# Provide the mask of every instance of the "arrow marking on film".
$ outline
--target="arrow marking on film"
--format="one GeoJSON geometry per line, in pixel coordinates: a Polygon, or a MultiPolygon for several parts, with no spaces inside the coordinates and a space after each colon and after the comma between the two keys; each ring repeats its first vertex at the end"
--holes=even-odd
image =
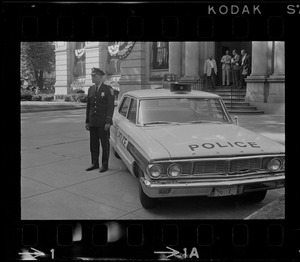
{"type": "Polygon", "coordinates": [[[30,255],[34,257],[42,256],[46,256],[44,255],[46,254],[36,249],[32,248],[31,249],[36,252],[24,251],[26,252],[19,252],[20,255],[30,255]]]}
{"type": "Polygon", "coordinates": [[[171,254],[166,257],[168,258],[172,256],[175,256],[179,254],[180,254],[180,252],[167,246],[166,248],[167,248],[172,251],[154,251],[155,254],[171,254]]]}

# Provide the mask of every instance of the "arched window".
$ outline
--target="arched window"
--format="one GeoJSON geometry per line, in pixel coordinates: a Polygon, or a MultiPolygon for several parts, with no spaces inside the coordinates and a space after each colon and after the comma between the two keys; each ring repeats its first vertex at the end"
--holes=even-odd
{"type": "Polygon", "coordinates": [[[168,42],[153,42],[152,49],[152,69],[168,69],[169,67],[169,46],[168,42]]]}

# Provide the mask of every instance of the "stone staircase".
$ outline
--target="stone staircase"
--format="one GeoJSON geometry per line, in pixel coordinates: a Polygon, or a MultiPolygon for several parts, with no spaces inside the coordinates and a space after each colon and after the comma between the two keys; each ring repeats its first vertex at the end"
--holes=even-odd
{"type": "MultiPolygon", "coordinates": [[[[246,88],[239,90],[241,89],[233,88],[232,90],[230,86],[226,87],[221,86],[217,86],[215,90],[209,90],[206,92],[210,92],[220,95],[223,100],[230,114],[262,114],[265,112],[256,108],[256,107],[245,101],[246,92],[246,88]]],[[[192,85],[192,89],[205,91],[205,84],[202,82],[205,81],[201,78],[196,81],[197,82],[193,81],[179,80],[179,83],[183,83],[190,84],[192,85]]]]}
{"type": "Polygon", "coordinates": [[[265,112],[261,110],[259,110],[254,106],[250,105],[250,103],[246,102],[245,99],[246,93],[246,89],[233,89],[232,91],[230,87],[225,87],[219,86],[212,92],[221,96],[230,114],[262,114],[265,112]]]}
{"type": "MultiPolygon", "coordinates": [[[[209,92],[214,93],[220,96],[224,102],[226,106],[226,107],[230,114],[264,114],[264,111],[260,110],[259,111],[256,107],[245,101],[246,92],[245,88],[241,89],[235,88],[231,89],[231,86],[223,87],[225,86],[217,86],[215,90],[210,89],[206,91],[209,92]]],[[[187,84],[191,84],[193,90],[205,91],[206,86],[203,78],[201,78],[197,80],[198,81],[190,80],[191,81],[180,79],[177,81],[180,83],[187,84]]]]}

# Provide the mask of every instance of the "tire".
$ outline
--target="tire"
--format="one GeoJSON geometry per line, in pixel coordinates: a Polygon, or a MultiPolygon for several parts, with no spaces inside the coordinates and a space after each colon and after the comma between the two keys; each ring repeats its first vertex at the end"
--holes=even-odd
{"type": "Polygon", "coordinates": [[[143,208],[147,209],[151,209],[155,207],[156,203],[156,199],[148,197],[144,192],[141,185],[139,185],[139,196],[141,204],[142,204],[143,208]]]}
{"type": "Polygon", "coordinates": [[[267,193],[267,190],[264,191],[252,192],[246,194],[247,201],[248,200],[252,202],[261,202],[265,197],[267,193]]]}

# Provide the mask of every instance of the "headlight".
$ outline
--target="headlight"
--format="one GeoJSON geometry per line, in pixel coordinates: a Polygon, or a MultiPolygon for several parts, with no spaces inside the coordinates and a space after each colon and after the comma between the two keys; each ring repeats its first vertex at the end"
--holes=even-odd
{"type": "Polygon", "coordinates": [[[181,167],[179,165],[175,164],[171,165],[168,169],[168,174],[171,178],[175,178],[181,175],[181,167]]]}
{"type": "Polygon", "coordinates": [[[282,164],[280,159],[276,158],[275,158],[271,160],[270,161],[268,165],[268,169],[273,172],[277,171],[281,168],[282,164]]]}
{"type": "Polygon", "coordinates": [[[163,169],[161,165],[155,164],[153,165],[149,165],[148,168],[150,176],[155,179],[159,178],[162,174],[163,173],[163,169]]]}

